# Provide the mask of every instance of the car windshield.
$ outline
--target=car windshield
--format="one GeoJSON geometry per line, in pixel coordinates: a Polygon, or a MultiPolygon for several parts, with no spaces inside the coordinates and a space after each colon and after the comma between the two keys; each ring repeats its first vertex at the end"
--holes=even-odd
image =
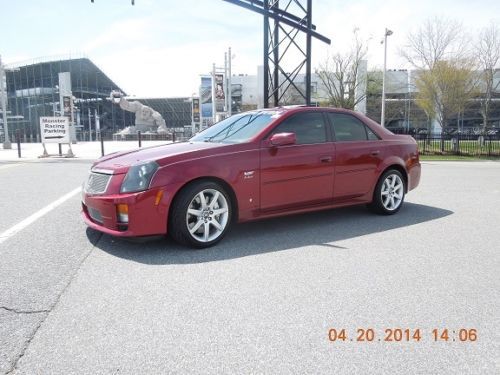
{"type": "Polygon", "coordinates": [[[252,112],[232,116],[215,124],[192,138],[191,141],[198,141],[224,143],[242,143],[248,141],[274,120],[273,113],[259,112],[252,112]]]}

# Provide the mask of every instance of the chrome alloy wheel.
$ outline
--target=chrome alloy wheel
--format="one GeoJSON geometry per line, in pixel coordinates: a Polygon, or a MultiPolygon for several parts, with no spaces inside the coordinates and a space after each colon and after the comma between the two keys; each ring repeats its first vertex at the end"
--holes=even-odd
{"type": "Polygon", "coordinates": [[[229,217],[229,206],[226,197],[220,191],[213,189],[205,189],[194,196],[189,205],[186,215],[186,222],[190,235],[196,240],[202,242],[211,242],[220,236],[223,232],[227,225],[229,217]]]}
{"type": "Polygon", "coordinates": [[[403,200],[404,194],[404,184],[401,178],[396,174],[390,174],[384,181],[381,190],[381,197],[382,203],[385,209],[389,211],[393,211],[397,209],[401,204],[403,200]]]}

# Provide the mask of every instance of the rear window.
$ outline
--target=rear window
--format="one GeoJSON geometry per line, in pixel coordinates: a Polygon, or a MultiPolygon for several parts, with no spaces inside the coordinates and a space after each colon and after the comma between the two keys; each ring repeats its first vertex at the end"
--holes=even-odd
{"type": "Polygon", "coordinates": [[[328,113],[333,133],[336,141],[355,141],[378,140],[379,138],[374,132],[358,119],[351,115],[339,113],[328,113]]]}

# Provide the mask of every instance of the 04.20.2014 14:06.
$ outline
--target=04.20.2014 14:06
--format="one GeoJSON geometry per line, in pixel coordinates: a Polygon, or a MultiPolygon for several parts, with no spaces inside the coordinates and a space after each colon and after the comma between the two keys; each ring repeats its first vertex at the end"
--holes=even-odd
{"type": "Polygon", "coordinates": [[[348,341],[359,342],[418,342],[430,340],[434,342],[474,342],[478,340],[478,333],[476,328],[470,328],[451,329],[445,328],[428,330],[424,330],[419,328],[386,328],[381,330],[377,330],[372,328],[356,328],[354,336],[345,328],[336,329],[335,327],[328,330],[328,340],[331,342],[344,342],[348,341]]]}

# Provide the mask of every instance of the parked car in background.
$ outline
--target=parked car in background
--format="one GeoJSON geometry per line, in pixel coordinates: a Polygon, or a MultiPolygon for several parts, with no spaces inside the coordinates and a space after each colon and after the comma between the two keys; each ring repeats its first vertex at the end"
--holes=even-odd
{"type": "Polygon", "coordinates": [[[412,136],[417,137],[428,134],[429,132],[427,128],[426,124],[422,123],[422,121],[417,121],[413,123],[409,123],[406,121],[398,119],[399,120],[392,120],[386,125],[386,129],[390,131],[395,134],[407,134],[412,136]]]}
{"type": "Polygon", "coordinates": [[[216,124],[197,135],[187,142],[170,144],[108,155],[95,162],[84,185],[82,208],[83,219],[91,228],[118,237],[152,236],[168,234],[180,243],[197,248],[210,246],[220,241],[234,223],[351,205],[366,204],[377,213],[387,215],[396,213],[402,207],[406,193],[418,186],[420,178],[419,152],[415,140],[409,135],[395,135],[361,114],[340,109],[299,107],[287,108],[282,107],[237,114],[216,124]]]}

